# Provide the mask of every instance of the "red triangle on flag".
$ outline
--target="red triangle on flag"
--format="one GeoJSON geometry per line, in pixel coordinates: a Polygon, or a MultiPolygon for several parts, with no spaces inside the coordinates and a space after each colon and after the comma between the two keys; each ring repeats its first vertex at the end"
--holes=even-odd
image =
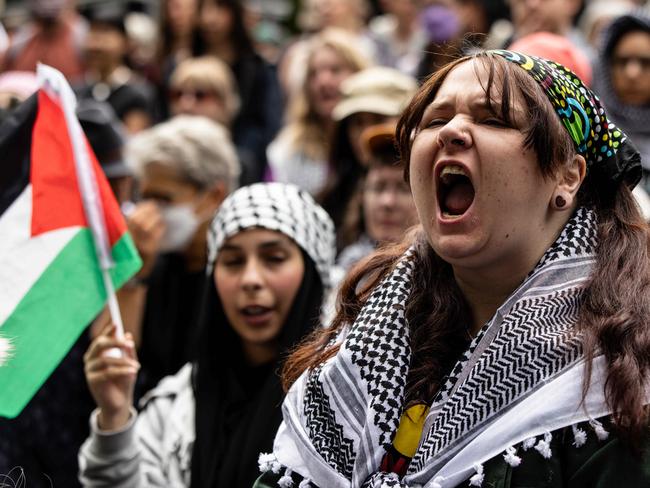
{"type": "MultiPolygon", "coordinates": [[[[42,89],[38,95],[38,110],[33,130],[31,157],[32,211],[31,235],[35,236],[57,229],[74,226],[88,226],[79,189],[73,151],[66,120],[62,108],[42,89]]],[[[95,174],[102,205],[106,220],[106,226],[110,246],[113,246],[126,231],[126,226],[109,184],[88,142],[84,138],[95,174]]]]}

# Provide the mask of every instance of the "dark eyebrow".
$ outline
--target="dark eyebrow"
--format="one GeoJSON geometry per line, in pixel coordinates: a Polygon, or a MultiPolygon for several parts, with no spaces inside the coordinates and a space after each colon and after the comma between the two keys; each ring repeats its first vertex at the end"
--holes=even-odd
{"type": "MultiPolygon", "coordinates": [[[[265,241],[258,246],[258,248],[263,250],[272,248],[277,247],[282,247],[288,244],[285,240],[281,239],[277,239],[275,240],[265,241]]],[[[221,249],[221,251],[241,251],[241,247],[236,245],[230,244],[224,244],[221,249]]]]}
{"type": "Polygon", "coordinates": [[[169,202],[173,199],[171,194],[155,190],[150,191],[142,192],[142,198],[147,200],[151,199],[160,201],[169,202]]]}
{"type": "Polygon", "coordinates": [[[221,247],[221,251],[239,251],[241,248],[238,246],[237,246],[230,244],[225,244],[221,247]]]}
{"type": "Polygon", "coordinates": [[[258,246],[258,247],[262,249],[266,249],[276,247],[281,247],[287,244],[284,240],[278,239],[277,240],[267,241],[264,242],[258,246]]]}

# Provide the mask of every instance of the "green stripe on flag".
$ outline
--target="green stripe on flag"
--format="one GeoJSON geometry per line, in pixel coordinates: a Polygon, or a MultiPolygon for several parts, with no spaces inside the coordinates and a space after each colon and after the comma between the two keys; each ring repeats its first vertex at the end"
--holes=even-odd
{"type": "MultiPolygon", "coordinates": [[[[10,338],[13,344],[13,354],[0,369],[0,416],[12,418],[19,414],[64,357],[81,334],[104,306],[106,298],[102,277],[98,266],[91,233],[88,228],[82,228],[70,241],[50,264],[0,328],[1,336],[10,338]]],[[[110,274],[117,289],[140,268],[141,263],[129,234],[125,234],[114,246],[112,252],[116,265],[110,274]]]]}

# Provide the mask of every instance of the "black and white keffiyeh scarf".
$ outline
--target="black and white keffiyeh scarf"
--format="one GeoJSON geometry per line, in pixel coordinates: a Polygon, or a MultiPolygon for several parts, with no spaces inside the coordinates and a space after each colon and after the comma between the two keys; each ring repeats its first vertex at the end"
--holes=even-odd
{"type": "Polygon", "coordinates": [[[409,331],[404,304],[408,301],[415,260],[413,248],[407,251],[390,274],[374,290],[355,321],[345,332],[339,353],[316,369],[303,374],[290,390],[283,406],[284,422],[277,435],[273,455],[260,458],[262,467],[294,471],[309,481],[320,487],[377,487],[392,486],[444,488],[455,486],[475,474],[475,466],[525,440],[541,435],[540,446],[544,447],[544,434],[575,423],[608,414],[602,391],[603,363],[598,357],[593,363],[592,386],[585,402],[580,404],[584,362],[579,336],[573,334],[585,282],[589,279],[595,258],[597,235],[596,216],[592,211],[582,208],[576,211],[559,237],[522,284],[512,294],[483,328],[457,363],[433,403],[426,419],[419,447],[404,478],[400,480],[395,474],[377,473],[378,467],[396,432],[403,409],[404,390],[410,362],[409,331]]]}

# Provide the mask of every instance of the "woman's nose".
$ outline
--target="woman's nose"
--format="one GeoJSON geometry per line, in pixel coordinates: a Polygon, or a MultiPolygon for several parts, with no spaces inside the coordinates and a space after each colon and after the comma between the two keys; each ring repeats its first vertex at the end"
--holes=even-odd
{"type": "Polygon", "coordinates": [[[471,147],[472,143],[471,135],[466,126],[466,122],[458,115],[457,115],[444,125],[438,132],[438,144],[440,148],[444,148],[450,151],[462,150],[471,147]]]}
{"type": "Polygon", "coordinates": [[[262,287],[263,281],[261,272],[259,264],[256,259],[251,259],[247,261],[247,262],[243,272],[241,284],[243,289],[249,291],[258,289],[262,287]]]}

